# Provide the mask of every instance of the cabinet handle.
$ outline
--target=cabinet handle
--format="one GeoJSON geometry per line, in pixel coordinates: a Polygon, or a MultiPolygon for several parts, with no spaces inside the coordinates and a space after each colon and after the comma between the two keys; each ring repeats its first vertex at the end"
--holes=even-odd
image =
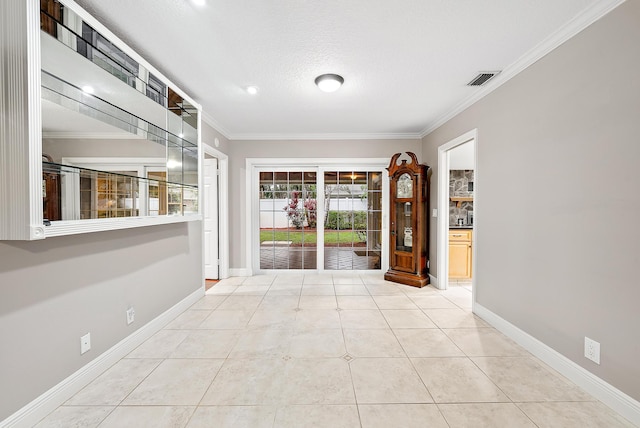
{"type": "Polygon", "coordinates": [[[460,234],[453,234],[452,237],[461,237],[464,235],[460,234]]]}

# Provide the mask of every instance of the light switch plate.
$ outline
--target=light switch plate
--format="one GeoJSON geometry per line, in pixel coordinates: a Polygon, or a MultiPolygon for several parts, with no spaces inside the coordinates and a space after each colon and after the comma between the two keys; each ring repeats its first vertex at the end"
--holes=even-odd
{"type": "Polygon", "coordinates": [[[432,217],[436,218],[437,216],[437,210],[435,207],[432,211],[432,217]]]}

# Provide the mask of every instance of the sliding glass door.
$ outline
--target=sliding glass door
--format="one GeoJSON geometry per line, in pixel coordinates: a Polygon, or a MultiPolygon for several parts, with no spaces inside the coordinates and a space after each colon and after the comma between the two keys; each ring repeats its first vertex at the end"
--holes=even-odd
{"type": "Polygon", "coordinates": [[[287,166],[280,167],[256,168],[253,174],[253,231],[251,256],[254,268],[260,271],[285,270],[341,270],[382,270],[384,262],[385,229],[383,219],[385,192],[388,181],[382,166],[346,170],[342,168],[311,165],[300,169],[287,166]]]}

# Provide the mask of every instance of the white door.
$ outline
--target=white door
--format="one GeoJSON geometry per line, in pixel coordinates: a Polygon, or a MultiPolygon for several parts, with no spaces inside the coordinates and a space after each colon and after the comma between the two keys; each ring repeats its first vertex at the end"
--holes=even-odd
{"type": "Polygon", "coordinates": [[[218,252],[218,184],[217,177],[218,163],[216,158],[208,158],[204,160],[204,205],[203,209],[204,215],[204,257],[205,279],[219,279],[218,252]]]}

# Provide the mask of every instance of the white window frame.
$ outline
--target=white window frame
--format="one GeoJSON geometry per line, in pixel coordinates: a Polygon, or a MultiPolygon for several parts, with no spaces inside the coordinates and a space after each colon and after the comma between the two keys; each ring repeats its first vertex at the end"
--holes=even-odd
{"type": "MultiPolygon", "coordinates": [[[[389,177],[386,169],[389,163],[389,158],[250,158],[246,158],[246,205],[249,209],[245,211],[246,239],[246,250],[247,268],[250,275],[256,274],[309,273],[328,273],[345,274],[372,273],[372,270],[324,270],[324,245],[317,245],[317,269],[295,269],[288,270],[260,269],[259,263],[260,259],[259,218],[259,173],[265,171],[316,171],[318,218],[323,218],[324,212],[324,172],[344,172],[361,171],[380,172],[382,177],[382,233],[381,266],[380,272],[386,272],[389,267],[388,253],[389,245],[389,177]]],[[[324,242],[324,228],[317,228],[317,243],[324,242]]]]}

